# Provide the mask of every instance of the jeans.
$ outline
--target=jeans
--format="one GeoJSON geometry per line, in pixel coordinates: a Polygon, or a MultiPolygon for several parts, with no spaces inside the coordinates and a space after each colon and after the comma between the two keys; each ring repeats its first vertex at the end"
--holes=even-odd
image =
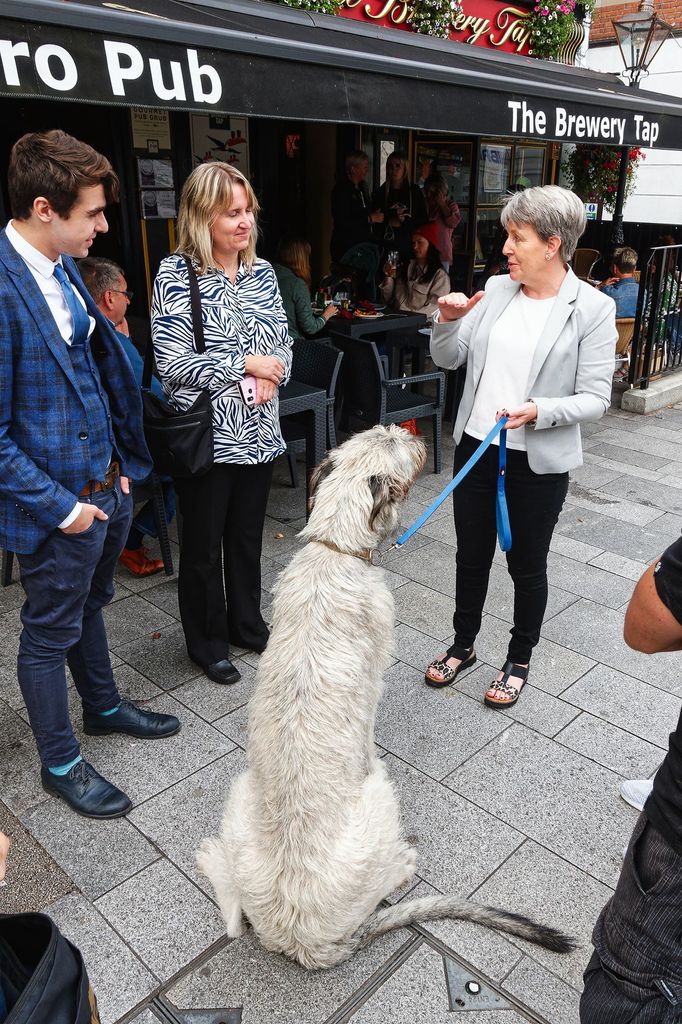
{"type": "Polygon", "coordinates": [[[81,534],[67,534],[56,528],[33,554],[17,554],[26,599],[21,611],[22,631],[19,644],[18,679],[42,764],[47,767],[61,766],[78,756],[80,747],[74,735],[69,716],[65,665],[67,661],[85,708],[95,711],[105,711],[116,707],[120,700],[112,672],[102,611],[114,594],[113,577],[118,558],[126,540],[132,515],[132,498],[128,495],[122,495],[118,481],[114,488],[81,500],[95,504],[109,516],[107,520],[94,519],[91,526],[81,534]]]}
{"type": "MultiPolygon", "coordinates": [[[[525,451],[507,449],[506,492],[513,545],[506,554],[508,570],[514,582],[514,613],[507,659],[518,664],[527,664],[539,638],[548,595],[546,566],[550,541],[567,492],[569,473],[537,474],[530,469],[525,451]]],[[[491,445],[480,460],[453,493],[454,516],[457,541],[454,627],[456,645],[471,648],[480,629],[496,541],[496,494],[499,450],[497,445],[491,445]]],[[[455,451],[454,473],[464,465],[481,442],[465,433],[455,451]]]]}

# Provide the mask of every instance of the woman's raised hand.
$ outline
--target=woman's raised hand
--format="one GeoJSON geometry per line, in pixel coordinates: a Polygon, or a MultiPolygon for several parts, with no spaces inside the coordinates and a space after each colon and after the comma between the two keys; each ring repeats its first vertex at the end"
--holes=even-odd
{"type": "Polygon", "coordinates": [[[469,298],[463,293],[454,292],[442,297],[438,301],[440,322],[448,322],[456,320],[465,316],[484,296],[485,291],[479,291],[469,298]]]}
{"type": "Polygon", "coordinates": [[[261,379],[268,380],[277,385],[279,385],[284,375],[284,366],[280,359],[274,356],[256,356],[250,355],[245,358],[245,372],[261,379]]]}

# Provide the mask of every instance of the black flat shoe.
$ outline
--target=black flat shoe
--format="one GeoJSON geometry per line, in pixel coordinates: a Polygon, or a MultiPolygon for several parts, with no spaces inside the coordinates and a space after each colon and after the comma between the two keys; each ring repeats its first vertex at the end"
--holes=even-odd
{"type": "Polygon", "coordinates": [[[64,800],[72,809],[82,816],[95,819],[111,819],[123,816],[133,807],[127,795],[105,779],[87,761],[80,761],[64,776],[56,776],[45,767],[41,767],[41,782],[45,791],[64,800]]]}
{"type": "Polygon", "coordinates": [[[83,710],[83,724],[84,732],[89,735],[106,735],[119,733],[145,739],[163,738],[176,734],[181,728],[178,718],[172,715],[157,713],[140,707],[130,701],[122,701],[118,709],[111,715],[103,716],[91,711],[83,710]]]}
{"type": "Polygon", "coordinates": [[[425,681],[430,687],[439,688],[447,686],[454,682],[457,677],[461,672],[474,665],[477,659],[474,648],[466,649],[453,644],[447,650],[445,658],[434,660],[427,668],[425,675],[425,681]],[[460,660],[460,664],[454,669],[446,663],[450,657],[460,660]],[[436,670],[443,678],[438,680],[429,675],[430,670],[436,670]]]}
{"type": "Polygon", "coordinates": [[[213,681],[220,684],[227,685],[234,684],[240,680],[241,674],[229,659],[224,659],[215,663],[206,665],[198,663],[207,677],[213,681]]]}

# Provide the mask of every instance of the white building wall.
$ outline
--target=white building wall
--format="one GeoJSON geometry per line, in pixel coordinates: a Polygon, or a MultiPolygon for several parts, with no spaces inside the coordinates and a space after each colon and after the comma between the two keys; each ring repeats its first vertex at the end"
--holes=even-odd
{"type": "MultiPolygon", "coordinates": [[[[635,190],[626,203],[624,209],[624,220],[632,222],[666,224],[673,230],[682,226],[682,151],[646,149],[646,160],[640,163],[635,190]]],[[[664,95],[682,97],[682,40],[670,39],[663,46],[653,61],[651,73],[640,82],[640,91],[653,91],[664,95]]],[[[587,55],[587,66],[595,70],[621,73],[623,65],[619,49],[614,45],[589,48],[587,55]]],[[[610,215],[604,212],[604,220],[609,219],[610,215]]]]}

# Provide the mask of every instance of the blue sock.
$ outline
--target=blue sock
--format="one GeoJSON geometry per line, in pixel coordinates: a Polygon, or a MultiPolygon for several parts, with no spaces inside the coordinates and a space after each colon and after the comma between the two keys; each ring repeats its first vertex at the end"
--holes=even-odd
{"type": "Polygon", "coordinates": [[[64,776],[78,763],[83,760],[80,754],[74,759],[66,764],[48,768],[50,773],[57,776],[64,776]]]}
{"type": "Polygon", "coordinates": [[[121,703],[119,702],[115,707],[107,711],[97,713],[101,716],[109,716],[115,713],[120,709],[121,703]]]}

